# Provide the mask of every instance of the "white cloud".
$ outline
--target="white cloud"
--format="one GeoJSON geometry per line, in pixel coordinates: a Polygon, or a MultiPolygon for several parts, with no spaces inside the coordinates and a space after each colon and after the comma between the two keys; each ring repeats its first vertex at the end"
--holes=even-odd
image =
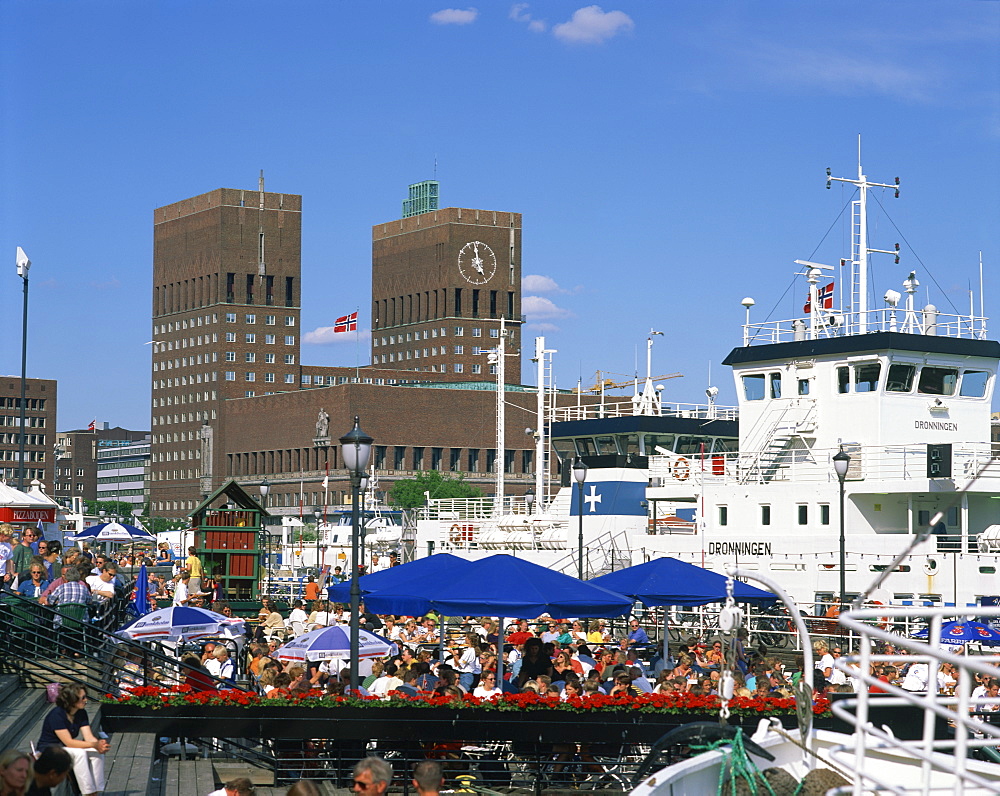
{"type": "Polygon", "coordinates": [[[564,292],[552,278],[542,275],[531,274],[525,275],[522,279],[522,291],[528,292],[541,293],[564,292]]]}
{"type": "Polygon", "coordinates": [[[527,317],[529,323],[539,319],[568,317],[572,315],[570,311],[558,306],[548,298],[538,296],[528,295],[522,297],[522,311],[527,317]]]}
{"type": "Polygon", "coordinates": [[[476,8],[472,7],[466,9],[455,9],[453,8],[445,9],[435,12],[430,15],[430,21],[439,25],[468,25],[475,21],[479,13],[476,8]]]}
{"type": "Polygon", "coordinates": [[[302,344],[312,344],[323,345],[349,343],[354,344],[360,339],[363,344],[371,340],[371,331],[363,330],[356,332],[347,332],[335,333],[333,325],[326,327],[319,327],[311,331],[306,332],[302,337],[302,344]]]}
{"type": "Polygon", "coordinates": [[[553,28],[553,35],[566,42],[578,44],[599,44],[621,33],[633,31],[635,23],[628,15],[621,11],[604,12],[600,6],[593,5],[577,9],[568,22],[556,24],[553,28]]]}
{"type": "Polygon", "coordinates": [[[524,325],[523,329],[529,329],[534,332],[559,332],[561,328],[554,324],[546,322],[533,323],[529,322],[524,325]]]}
{"type": "Polygon", "coordinates": [[[509,14],[509,18],[517,22],[526,23],[529,31],[538,33],[546,31],[548,26],[546,22],[542,20],[535,19],[532,14],[528,11],[529,4],[525,2],[521,2],[513,5],[509,14]]]}

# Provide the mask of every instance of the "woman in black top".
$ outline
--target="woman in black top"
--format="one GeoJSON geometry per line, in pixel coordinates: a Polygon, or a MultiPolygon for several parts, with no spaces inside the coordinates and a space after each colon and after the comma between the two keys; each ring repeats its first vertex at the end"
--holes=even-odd
{"type": "Polygon", "coordinates": [[[533,638],[527,640],[524,645],[524,656],[521,662],[517,683],[521,688],[526,681],[533,680],[540,675],[546,675],[552,678],[553,670],[551,659],[543,653],[543,645],[541,639],[533,638]]]}
{"type": "Polygon", "coordinates": [[[104,756],[110,746],[108,741],[94,736],[85,707],[87,700],[86,689],[79,685],[63,685],[60,689],[55,705],[45,718],[37,748],[41,751],[52,746],[62,745],[73,759],[73,772],[82,794],[86,796],[102,792],[105,786],[104,771],[104,756]]]}

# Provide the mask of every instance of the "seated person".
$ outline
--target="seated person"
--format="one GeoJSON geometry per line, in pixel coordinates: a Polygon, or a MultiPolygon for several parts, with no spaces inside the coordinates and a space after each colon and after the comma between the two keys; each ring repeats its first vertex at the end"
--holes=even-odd
{"type": "Polygon", "coordinates": [[[47,571],[43,563],[32,563],[29,569],[27,578],[19,578],[18,593],[27,598],[37,600],[49,585],[50,581],[47,576],[47,571]]]}
{"type": "Polygon", "coordinates": [[[85,706],[88,700],[86,689],[78,684],[61,685],[55,705],[45,717],[37,747],[41,753],[52,747],[63,747],[73,760],[73,769],[77,785],[83,795],[101,793],[105,788],[104,770],[104,756],[110,747],[109,741],[94,736],[85,706]]]}

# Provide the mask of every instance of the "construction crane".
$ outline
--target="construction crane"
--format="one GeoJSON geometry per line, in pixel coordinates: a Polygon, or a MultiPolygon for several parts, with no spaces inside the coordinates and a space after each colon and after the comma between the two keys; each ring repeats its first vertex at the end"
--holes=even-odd
{"type": "MultiPolygon", "coordinates": [[[[579,388],[580,393],[597,393],[611,389],[623,389],[631,387],[636,388],[639,383],[644,380],[636,376],[626,381],[616,382],[608,378],[602,378],[603,375],[625,375],[623,374],[609,374],[603,371],[598,371],[594,374],[597,380],[595,384],[588,388],[579,388]]],[[[675,373],[652,377],[652,381],[656,382],[683,377],[683,373],[675,373]]]]}

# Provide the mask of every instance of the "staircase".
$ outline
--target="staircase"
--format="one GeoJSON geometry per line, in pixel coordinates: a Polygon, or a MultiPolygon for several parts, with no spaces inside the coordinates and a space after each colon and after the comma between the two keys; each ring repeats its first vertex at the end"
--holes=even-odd
{"type": "Polygon", "coordinates": [[[781,480],[788,467],[793,461],[794,451],[802,449],[796,446],[797,441],[813,433],[817,424],[816,402],[811,401],[807,404],[790,404],[780,410],[773,421],[758,424],[764,429],[761,433],[753,434],[747,452],[741,452],[739,460],[740,483],[757,483],[781,480]]]}

